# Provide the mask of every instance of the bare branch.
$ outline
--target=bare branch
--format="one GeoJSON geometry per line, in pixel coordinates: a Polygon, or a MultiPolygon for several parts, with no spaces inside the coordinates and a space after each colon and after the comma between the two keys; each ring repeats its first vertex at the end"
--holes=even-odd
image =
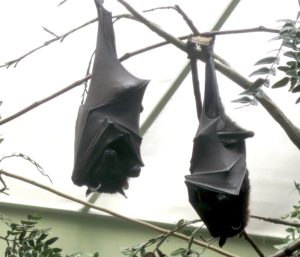
{"type": "Polygon", "coordinates": [[[181,8],[179,5],[175,5],[175,10],[180,13],[190,28],[193,33],[195,34],[199,34],[199,32],[197,28],[196,27],[193,22],[181,8]]]}
{"type": "Polygon", "coordinates": [[[55,37],[59,37],[59,36],[50,30],[43,26],[41,27],[48,33],[55,37]]]}
{"type": "Polygon", "coordinates": [[[249,243],[253,248],[258,255],[258,256],[262,257],[266,257],[265,256],[258,246],[256,244],[249,236],[246,231],[243,231],[241,234],[241,236],[243,236],[245,240],[249,242],[249,243]]]}
{"type": "Polygon", "coordinates": [[[238,34],[248,33],[261,32],[275,33],[279,33],[280,31],[281,30],[277,29],[268,28],[264,26],[261,26],[252,28],[244,29],[230,30],[218,31],[214,31],[201,33],[198,35],[206,37],[223,35],[238,34]]]}
{"type": "Polygon", "coordinates": [[[159,10],[171,9],[177,11],[183,18],[186,22],[189,27],[190,27],[191,31],[195,34],[199,34],[199,32],[195,26],[192,21],[187,15],[180,7],[181,6],[176,5],[175,6],[171,6],[159,7],[150,9],[143,11],[144,13],[159,10]]]}
{"type": "Polygon", "coordinates": [[[49,101],[66,92],[82,84],[91,78],[91,75],[88,76],[79,80],[51,95],[30,105],[14,114],[4,119],[0,120],[0,125],[2,125],[20,116],[43,104],[49,101]]]}
{"type": "Polygon", "coordinates": [[[292,254],[296,251],[300,249],[300,240],[298,240],[294,242],[288,246],[274,254],[275,255],[268,256],[271,257],[279,257],[292,256],[292,254]]]}
{"type": "Polygon", "coordinates": [[[50,177],[46,173],[40,164],[38,163],[28,156],[21,153],[13,153],[15,154],[8,155],[1,158],[0,161],[1,162],[6,159],[18,157],[23,159],[29,162],[36,167],[36,168],[42,175],[47,177],[50,181],[52,183],[53,183],[50,177]]]}
{"type": "MultiPolygon", "coordinates": [[[[123,219],[128,221],[142,226],[151,229],[160,233],[167,234],[171,232],[171,231],[162,228],[146,222],[145,221],[133,219],[115,212],[110,210],[90,203],[74,197],[57,190],[24,177],[20,176],[1,170],[0,171],[0,175],[7,176],[24,182],[40,188],[52,193],[69,200],[83,205],[88,207],[111,215],[117,218],[123,219]]],[[[211,250],[221,254],[228,257],[238,257],[238,256],[213,246],[207,244],[199,240],[194,240],[193,242],[198,245],[209,248],[211,250]]],[[[174,232],[173,236],[187,241],[191,238],[180,233],[174,232]]]]}
{"type": "Polygon", "coordinates": [[[59,40],[60,40],[61,43],[66,37],[75,32],[97,21],[98,19],[96,18],[94,19],[89,21],[59,36],[56,35],[55,38],[52,39],[45,42],[41,45],[33,49],[21,56],[13,60],[9,61],[2,65],[0,65],[0,68],[5,67],[9,68],[13,64],[15,68],[21,60],[28,56],[45,47],[59,40]]]}
{"type": "Polygon", "coordinates": [[[8,193],[6,192],[8,189],[7,185],[6,184],[1,175],[0,176],[0,181],[2,185],[2,189],[1,187],[0,192],[1,193],[8,195],[8,193]]]}
{"type": "Polygon", "coordinates": [[[254,215],[250,215],[250,217],[256,219],[272,223],[277,224],[285,225],[287,226],[298,227],[298,228],[300,227],[300,223],[296,222],[284,221],[286,220],[272,218],[268,218],[254,215]]]}
{"type": "Polygon", "coordinates": [[[58,7],[62,5],[68,1],[66,0],[61,1],[57,6],[58,6],[58,7]]]}

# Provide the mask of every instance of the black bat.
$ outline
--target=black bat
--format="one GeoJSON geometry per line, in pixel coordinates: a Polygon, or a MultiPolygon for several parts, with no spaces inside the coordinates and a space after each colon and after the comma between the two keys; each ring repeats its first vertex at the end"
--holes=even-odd
{"type": "Polygon", "coordinates": [[[140,154],[140,147],[142,139],[139,130],[139,115],[143,108],[141,104],[146,87],[149,81],[140,79],[129,73],[122,65],[117,58],[114,33],[111,13],[105,10],[100,0],[95,0],[98,13],[98,32],[96,49],[90,85],[85,102],[80,106],[76,122],[75,137],[75,158],[72,179],[77,186],[87,185],[87,194],[93,191],[109,193],[114,193],[119,192],[125,196],[123,189],[127,189],[128,185],[128,177],[138,177],[143,163],[140,154]]]}
{"type": "MultiPolygon", "coordinates": [[[[196,135],[194,139],[194,143],[190,169],[191,175],[185,176],[189,196],[189,200],[191,204],[203,221],[213,237],[220,237],[219,245],[223,246],[227,238],[234,236],[244,230],[248,220],[248,210],[250,186],[246,164],[246,157],[245,138],[254,136],[254,133],[243,129],[235,123],[226,115],[222,104],[219,95],[218,87],[213,56],[213,40],[209,46],[201,46],[205,56],[205,92],[203,105],[199,120],[200,122],[196,135]]],[[[195,68],[191,70],[195,73],[195,68]]]]}

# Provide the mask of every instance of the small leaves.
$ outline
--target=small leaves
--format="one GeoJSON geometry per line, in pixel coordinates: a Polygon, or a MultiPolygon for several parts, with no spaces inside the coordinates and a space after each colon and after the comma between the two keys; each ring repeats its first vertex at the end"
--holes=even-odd
{"type": "Polygon", "coordinates": [[[242,97],[238,99],[230,101],[233,103],[236,103],[249,104],[253,101],[252,100],[250,97],[246,96],[242,97]]]}
{"type": "Polygon", "coordinates": [[[270,64],[274,63],[279,61],[278,57],[268,57],[264,58],[256,62],[254,65],[270,64]]]}
{"type": "Polygon", "coordinates": [[[300,92],[300,84],[297,85],[297,86],[292,89],[292,93],[296,93],[300,92]]]}
{"type": "Polygon", "coordinates": [[[289,83],[290,79],[289,77],[285,77],[283,78],[272,85],[272,88],[279,88],[285,86],[289,83]]]}
{"type": "Polygon", "coordinates": [[[256,70],[249,75],[249,76],[260,75],[265,75],[270,73],[271,69],[270,69],[266,67],[263,67],[261,68],[257,70],[256,70]]]}

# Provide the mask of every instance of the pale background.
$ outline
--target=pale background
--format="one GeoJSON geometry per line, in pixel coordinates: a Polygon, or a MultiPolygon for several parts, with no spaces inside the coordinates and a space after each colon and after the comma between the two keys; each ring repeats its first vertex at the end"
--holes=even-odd
{"type": "MultiPolygon", "coordinates": [[[[189,164],[192,148],[192,142],[197,126],[197,122],[191,80],[189,75],[184,83],[144,137],[142,148],[142,155],[145,165],[139,178],[131,180],[126,199],[118,195],[101,195],[96,204],[135,218],[173,223],[181,218],[192,219],[198,217],[188,202],[184,176],[189,173],[189,164]]],[[[255,132],[255,137],[247,141],[248,164],[251,182],[251,214],[278,218],[291,210],[292,205],[298,201],[298,196],[293,187],[293,181],[300,181],[300,159],[298,149],[293,145],[280,127],[261,106],[235,109],[240,105],[230,103],[243,90],[220,74],[218,78],[222,98],[228,114],[244,127],[255,132]]],[[[73,157],[74,126],[83,90],[83,85],[1,127],[0,132],[5,139],[1,146],[0,156],[18,152],[28,155],[41,164],[53,181],[53,187],[77,197],[85,199],[85,188],[79,188],[73,185],[70,178],[72,171],[73,157]]],[[[6,117],[34,102],[84,77],[90,57],[95,47],[96,23],[68,37],[62,44],[56,43],[21,61],[16,68],[0,69],[0,98],[3,102],[0,111],[2,118],[6,117]]],[[[61,34],[97,16],[93,1],[70,0],[60,8],[56,7],[59,1],[19,0],[2,1],[0,3],[0,64],[15,58],[50,39],[51,35],[42,30],[43,25],[57,34],[61,34]]],[[[151,80],[144,98],[144,111],[141,117],[141,123],[187,62],[186,55],[173,47],[169,46],[133,58],[123,63],[136,76],[151,80]]],[[[268,51],[276,49],[279,42],[268,42],[274,35],[265,33],[254,33],[245,35],[232,35],[216,37],[216,52],[224,58],[244,76],[248,76],[255,68],[253,64],[259,59],[269,55],[268,51]]],[[[254,27],[261,25],[276,28],[280,25],[277,20],[287,18],[294,19],[299,9],[298,2],[294,0],[242,0],[222,29],[238,29],[254,27]]],[[[144,1],[132,0],[128,2],[140,11],[155,7],[179,4],[195,23],[200,31],[208,31],[213,25],[229,2],[217,0],[203,1],[180,0],[176,1],[144,1]]],[[[9,189],[10,196],[0,194],[0,201],[42,206],[72,210],[80,210],[81,206],[21,182],[6,179],[9,189]]],[[[121,20],[115,26],[118,56],[162,40],[142,25],[133,21],[121,20]]],[[[177,37],[191,33],[179,15],[170,9],[147,14],[147,17],[177,37]]],[[[296,97],[285,89],[265,90],[293,122],[300,127],[299,105],[294,104],[296,97]]],[[[39,175],[33,167],[22,160],[13,159],[3,162],[0,167],[51,186],[47,178],[39,175]]],[[[255,234],[275,236],[284,236],[284,230],[281,226],[251,221],[247,231],[255,234]]],[[[127,11],[115,0],[105,0],[105,7],[116,15],[127,11]]]]}

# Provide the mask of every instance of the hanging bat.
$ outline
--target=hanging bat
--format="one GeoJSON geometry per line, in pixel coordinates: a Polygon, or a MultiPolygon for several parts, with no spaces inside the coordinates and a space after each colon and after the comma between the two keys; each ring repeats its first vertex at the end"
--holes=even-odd
{"type": "Polygon", "coordinates": [[[214,237],[219,237],[219,244],[221,247],[225,244],[227,237],[232,237],[244,230],[248,220],[248,210],[250,186],[247,168],[246,167],[246,156],[245,139],[254,135],[253,132],[244,130],[235,123],[226,115],[222,104],[219,95],[218,87],[213,56],[213,42],[206,46],[201,46],[205,56],[205,94],[201,114],[199,119],[200,123],[195,137],[190,169],[191,175],[185,176],[185,182],[188,188],[189,200],[191,204],[206,226],[210,233],[214,237]]]}
{"type": "Polygon", "coordinates": [[[109,193],[114,193],[119,192],[125,196],[123,189],[128,189],[128,178],[139,176],[141,168],[143,164],[140,154],[140,147],[142,139],[139,132],[139,116],[142,109],[141,104],[146,87],[149,81],[137,78],[128,72],[122,65],[117,58],[114,33],[111,13],[104,9],[102,0],[95,0],[98,13],[98,31],[97,42],[90,86],[84,104],[81,105],[78,112],[75,131],[75,154],[74,167],[72,177],[73,183],[79,186],[85,185],[88,187],[87,194],[94,191],[109,193]]]}

